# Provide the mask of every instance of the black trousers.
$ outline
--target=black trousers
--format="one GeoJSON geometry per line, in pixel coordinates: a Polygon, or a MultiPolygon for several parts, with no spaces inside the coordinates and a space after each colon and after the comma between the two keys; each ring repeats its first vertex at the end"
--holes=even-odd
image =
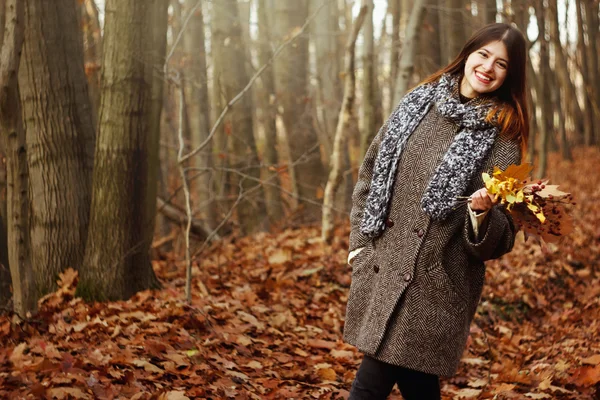
{"type": "Polygon", "coordinates": [[[440,400],[441,398],[439,379],[438,376],[421,372],[406,368],[397,366],[380,361],[365,355],[359,368],[352,386],[348,400],[385,400],[392,390],[394,385],[397,384],[404,399],[407,400],[440,400]]]}

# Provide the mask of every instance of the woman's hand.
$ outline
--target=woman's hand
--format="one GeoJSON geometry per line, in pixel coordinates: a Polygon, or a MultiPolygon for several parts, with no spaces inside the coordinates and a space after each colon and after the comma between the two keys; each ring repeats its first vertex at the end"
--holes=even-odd
{"type": "Polygon", "coordinates": [[[498,195],[493,195],[489,194],[486,188],[482,188],[473,193],[470,197],[471,199],[470,206],[473,211],[478,211],[483,212],[488,210],[492,208],[498,201],[498,195]]]}

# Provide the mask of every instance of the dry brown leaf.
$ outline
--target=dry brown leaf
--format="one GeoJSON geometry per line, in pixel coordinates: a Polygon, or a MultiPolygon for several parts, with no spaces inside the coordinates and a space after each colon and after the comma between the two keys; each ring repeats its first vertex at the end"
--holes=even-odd
{"type": "Polygon", "coordinates": [[[144,368],[145,371],[153,373],[157,373],[161,374],[165,371],[155,365],[144,360],[138,359],[137,359],[132,362],[135,366],[144,368]]]}
{"type": "Polygon", "coordinates": [[[324,381],[336,381],[337,375],[335,371],[331,368],[321,368],[317,370],[319,377],[324,381]]]}
{"type": "Polygon", "coordinates": [[[454,398],[459,399],[474,399],[478,397],[481,393],[482,391],[478,389],[466,388],[464,388],[455,393],[455,394],[454,398]]]}
{"type": "Polygon", "coordinates": [[[263,365],[259,362],[255,360],[248,362],[245,366],[250,368],[257,369],[262,369],[263,367],[263,365]]]}
{"type": "Polygon", "coordinates": [[[169,392],[162,394],[159,396],[159,400],[190,400],[190,398],[185,395],[185,391],[169,391],[169,392]]]}
{"type": "Polygon", "coordinates": [[[573,382],[579,386],[587,387],[585,386],[592,386],[599,382],[600,382],[600,365],[596,365],[595,367],[589,367],[585,366],[577,369],[577,370],[574,374],[575,378],[573,382]]]}
{"type": "Polygon", "coordinates": [[[354,352],[347,350],[341,350],[333,349],[330,351],[330,355],[335,358],[340,359],[352,359],[354,356],[354,352]]]}
{"type": "Polygon", "coordinates": [[[600,354],[597,354],[583,359],[580,361],[584,364],[586,364],[595,366],[599,364],[600,364],[600,354]]]}
{"type": "Polygon", "coordinates": [[[92,399],[93,397],[79,388],[73,387],[59,387],[57,388],[51,388],[47,389],[46,394],[47,398],[60,400],[77,399],[77,400],[82,399],[86,400],[88,399],[92,399]]]}
{"type": "Polygon", "coordinates": [[[551,396],[545,393],[526,393],[525,396],[532,399],[550,399],[551,397],[551,396]]]}

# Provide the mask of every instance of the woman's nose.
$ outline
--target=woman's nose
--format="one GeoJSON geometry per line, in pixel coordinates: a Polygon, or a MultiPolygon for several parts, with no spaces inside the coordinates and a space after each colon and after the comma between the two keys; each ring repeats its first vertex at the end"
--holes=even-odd
{"type": "Polygon", "coordinates": [[[486,72],[491,71],[493,68],[493,61],[489,60],[485,60],[487,61],[483,63],[483,67],[486,72]]]}

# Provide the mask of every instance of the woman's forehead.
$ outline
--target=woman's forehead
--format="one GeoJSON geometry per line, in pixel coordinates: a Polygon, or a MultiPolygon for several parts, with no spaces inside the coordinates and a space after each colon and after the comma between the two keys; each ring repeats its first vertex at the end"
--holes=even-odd
{"type": "Polygon", "coordinates": [[[482,46],[475,51],[483,50],[500,58],[502,58],[508,61],[508,52],[506,46],[503,41],[497,40],[499,41],[493,41],[486,44],[482,46]]]}

